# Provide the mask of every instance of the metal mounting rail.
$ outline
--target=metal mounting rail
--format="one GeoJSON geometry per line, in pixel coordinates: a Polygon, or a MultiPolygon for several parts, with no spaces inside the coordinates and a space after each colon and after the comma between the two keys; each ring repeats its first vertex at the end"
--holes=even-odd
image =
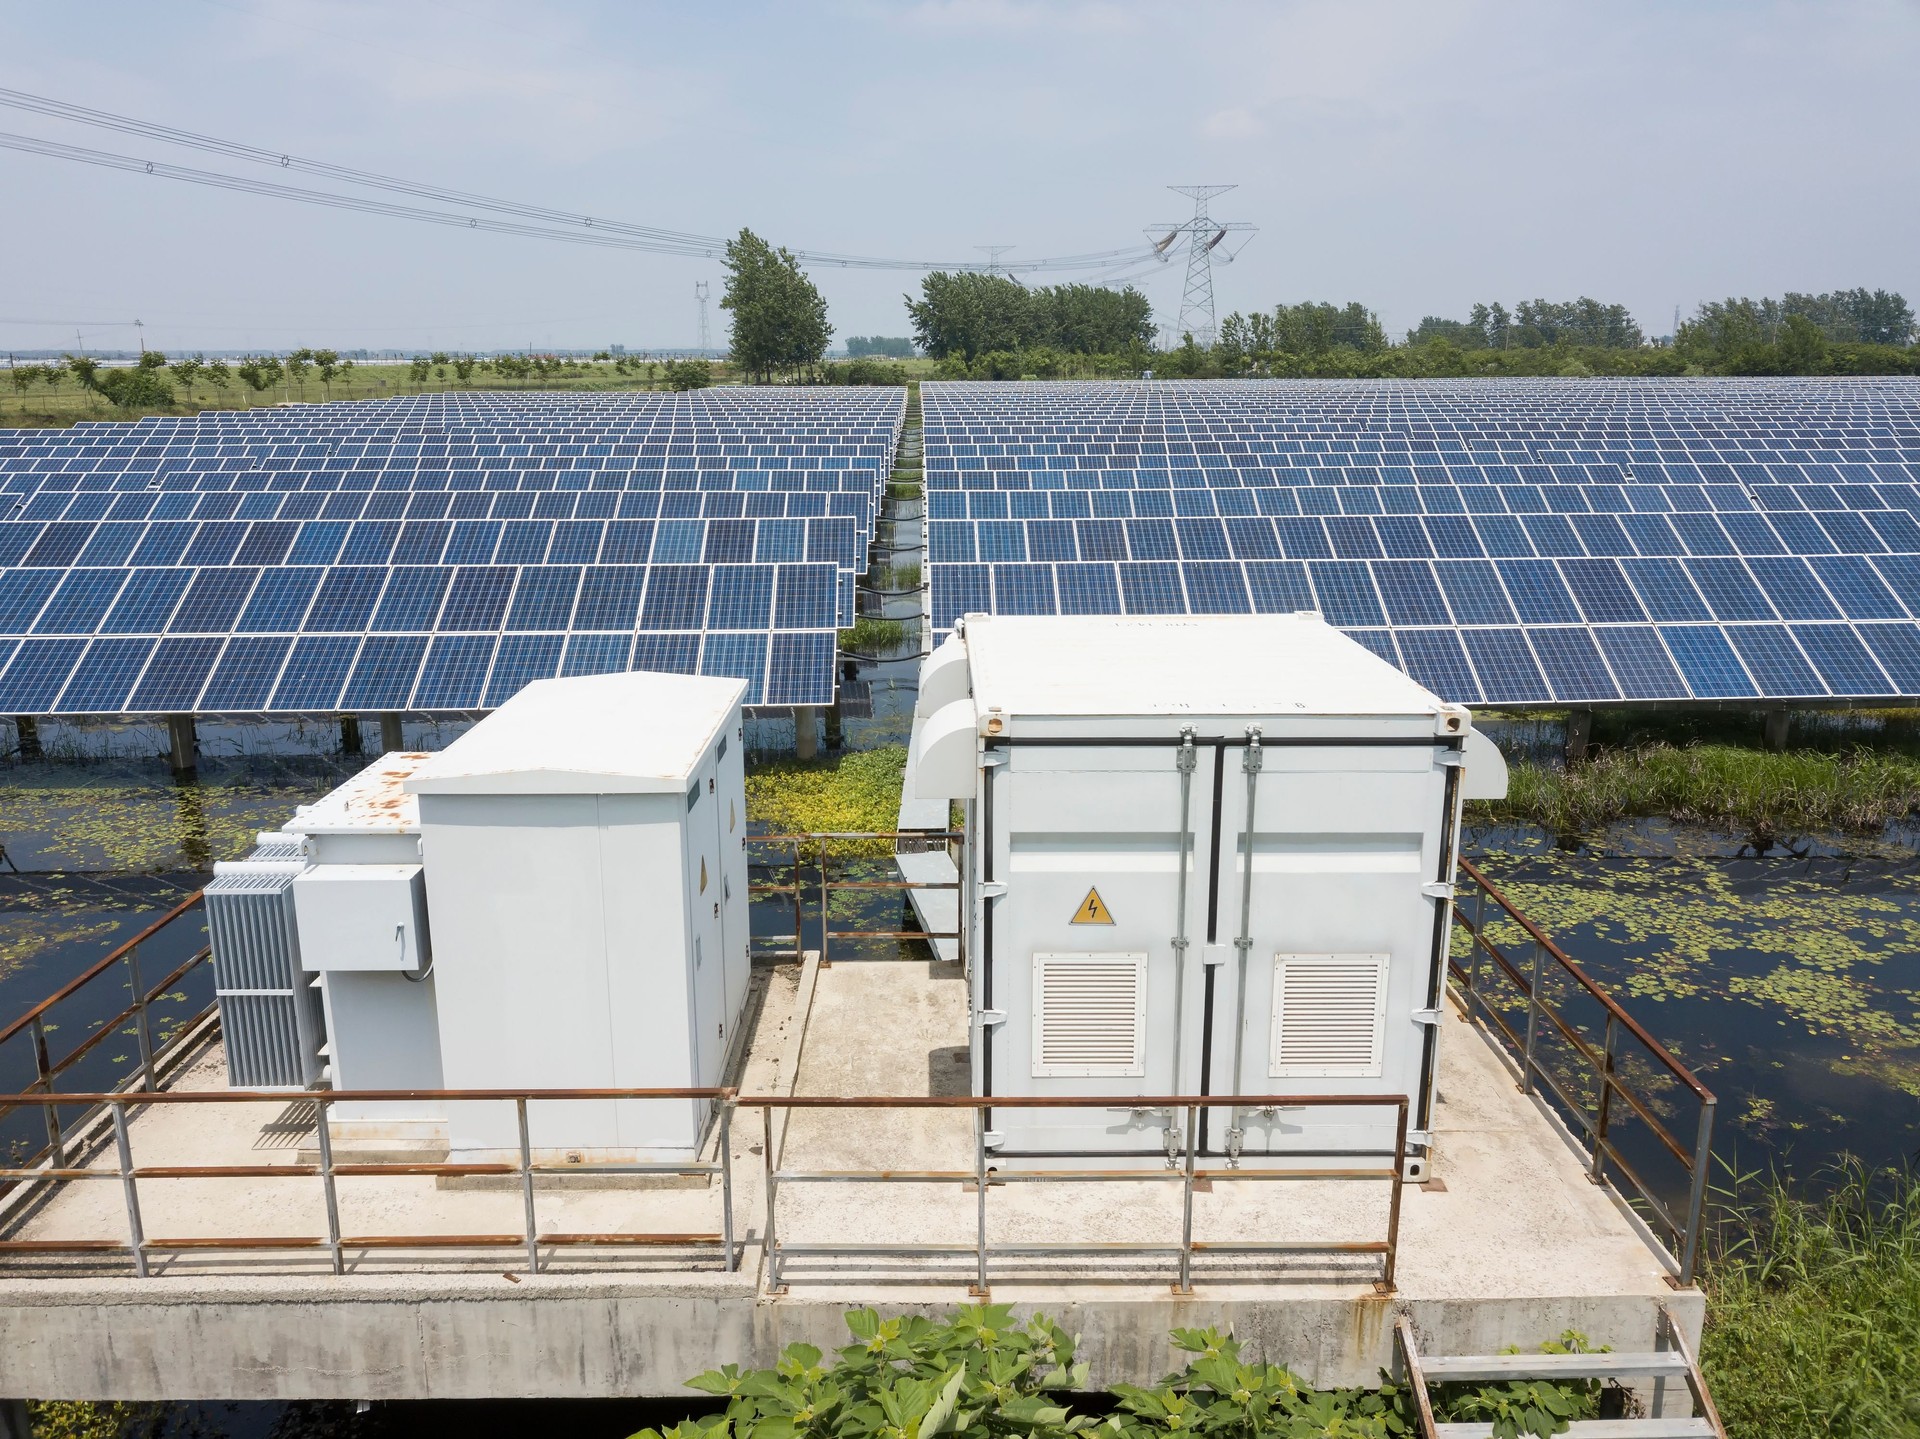
{"type": "Polygon", "coordinates": [[[1466,959],[1450,958],[1451,992],[1469,1019],[1480,1021],[1506,1048],[1518,1069],[1521,1091],[1549,1103],[1587,1159],[1590,1180],[1616,1187],[1624,1179],[1635,1211],[1650,1215],[1673,1241],[1663,1252],[1679,1285],[1691,1285],[1697,1271],[1716,1099],[1712,1092],[1502,893],[1477,866],[1463,858],[1458,866],[1464,879],[1454,898],[1454,918],[1469,940],[1466,959]],[[1637,1120],[1653,1143],[1639,1146],[1651,1158],[1676,1162],[1684,1172],[1684,1200],[1677,1204],[1674,1188],[1650,1181],[1622,1149],[1619,1131],[1637,1120]],[[1663,1077],[1697,1107],[1691,1145],[1682,1142],[1659,1115],[1662,1099],[1645,1092],[1647,1081],[1628,1079],[1635,1069],[1663,1077]],[[1556,977],[1571,981],[1568,998],[1598,1007],[1590,1024],[1575,1023],[1552,994],[1556,977]],[[1546,1059],[1546,1045],[1555,1040],[1593,1088],[1586,1097],[1576,1092],[1577,1080],[1557,1071],[1546,1059]],[[1517,942],[1490,934],[1489,925],[1517,933],[1517,942]]]}

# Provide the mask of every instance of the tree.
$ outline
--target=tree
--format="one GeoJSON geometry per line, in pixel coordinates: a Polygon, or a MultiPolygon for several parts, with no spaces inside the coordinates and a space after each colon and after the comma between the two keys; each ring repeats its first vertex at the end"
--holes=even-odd
{"type": "Polygon", "coordinates": [[[180,383],[191,400],[193,380],[204,370],[204,361],[196,357],[187,357],[171,362],[169,367],[176,381],[180,383]]]}
{"type": "Polygon", "coordinates": [[[314,358],[314,351],[310,348],[302,347],[291,352],[286,359],[285,368],[290,382],[299,386],[301,398],[304,399],[304,377],[314,358]]]}
{"type": "Polygon", "coordinates": [[[35,364],[12,367],[9,372],[10,379],[16,393],[24,395],[29,386],[40,379],[41,367],[35,364]]]}
{"type": "Polygon", "coordinates": [[[462,355],[455,358],[452,363],[457,378],[463,385],[468,383],[472,377],[476,363],[474,357],[470,355],[462,355]]]}
{"type": "Polygon", "coordinates": [[[668,387],[675,391],[686,391],[709,387],[712,382],[711,364],[705,359],[689,359],[666,362],[664,376],[668,387]]]}
{"type": "MultiPolygon", "coordinates": [[[[67,356],[60,360],[46,362],[41,367],[41,376],[44,383],[57,394],[60,383],[73,361],[74,357],[67,356]]],[[[86,361],[87,365],[94,362],[86,361]]]]}
{"type": "Polygon", "coordinates": [[[284,372],[284,368],[279,358],[274,356],[245,356],[235,371],[254,393],[265,392],[280,382],[284,372]]]}
{"type": "Polygon", "coordinates": [[[168,365],[168,357],[163,353],[157,350],[142,350],[138,360],[138,368],[150,371],[156,371],[168,365]]]}
{"type": "Polygon", "coordinates": [[[764,382],[777,372],[791,374],[817,365],[824,356],[833,329],[827,322],[827,304],[789,251],[772,246],[744,227],[737,238],[727,243],[725,264],[727,278],[720,306],[733,315],[729,358],[745,372],[764,382]]]}
{"type": "Polygon", "coordinates": [[[418,384],[423,384],[429,377],[431,366],[431,360],[425,356],[415,356],[409,364],[409,379],[418,384]]]}
{"type": "Polygon", "coordinates": [[[82,388],[91,390],[95,388],[98,363],[89,357],[67,355],[62,362],[57,362],[48,366],[48,381],[57,388],[58,380],[64,371],[70,371],[82,388]]]}
{"type": "Polygon", "coordinates": [[[159,408],[170,406],[174,400],[172,392],[160,377],[158,366],[136,366],[129,368],[116,368],[97,375],[92,387],[122,409],[159,408]]]}
{"type": "Polygon", "coordinates": [[[312,352],[312,361],[323,385],[323,393],[327,399],[331,399],[331,382],[340,370],[341,362],[338,353],[330,349],[320,349],[312,352]]]}
{"type": "Polygon", "coordinates": [[[913,340],[906,337],[854,336],[847,339],[847,351],[849,359],[876,358],[910,359],[916,351],[913,340]]]}
{"type": "Polygon", "coordinates": [[[974,272],[932,272],[922,279],[920,300],[903,296],[919,348],[937,360],[957,356],[967,362],[992,351],[1016,352],[1038,340],[1032,293],[1010,277],[974,272]]]}
{"type": "Polygon", "coordinates": [[[233,377],[230,367],[222,360],[215,360],[206,365],[205,372],[207,379],[223,397],[233,377]]]}

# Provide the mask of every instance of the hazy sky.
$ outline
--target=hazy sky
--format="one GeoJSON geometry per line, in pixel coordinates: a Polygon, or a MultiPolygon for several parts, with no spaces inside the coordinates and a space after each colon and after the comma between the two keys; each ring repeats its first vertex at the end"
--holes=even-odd
{"type": "MultiPolygon", "coordinates": [[[[1168,183],[1238,182],[1212,211],[1261,227],[1235,263],[1215,270],[1220,313],[1303,299],[1364,300],[1396,334],[1430,313],[1461,316],[1473,300],[1590,295],[1627,304],[1651,334],[1702,298],[1865,285],[1920,292],[1920,4],[1824,3],[1144,3],[534,4],[509,0],[96,0],[88,5],[0,0],[0,85],[347,166],[645,224],[715,235],[747,226],[788,247],[928,259],[974,258],[976,244],[1016,244],[1008,259],[1115,250],[1184,210],[1168,183]]],[[[696,332],[695,281],[721,279],[718,263],[452,230],[238,194],[0,150],[0,347],[71,346],[74,323],[142,318],[156,347],[689,345],[696,332]]],[[[813,267],[839,335],[907,333],[900,297],[918,276],[813,267]]],[[[0,131],[319,188],[329,183],[2,108],[0,131]]],[[[1181,275],[1172,264],[1142,282],[1164,321],[1178,311],[1181,275]]],[[[133,331],[94,328],[88,346],[131,345],[133,331]]]]}

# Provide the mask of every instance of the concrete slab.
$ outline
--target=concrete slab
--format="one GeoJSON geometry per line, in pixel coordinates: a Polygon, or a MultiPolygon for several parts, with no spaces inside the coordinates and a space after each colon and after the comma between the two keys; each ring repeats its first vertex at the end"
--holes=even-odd
{"type": "MultiPolygon", "coordinates": [[[[337,1278],[318,1259],[280,1254],[167,1256],[144,1282],[99,1259],[58,1264],[16,1256],[0,1270],[0,1391],[53,1397],[204,1398],[547,1396],[677,1393],[686,1377],[723,1360],[766,1365],[790,1342],[844,1343],[843,1309],[855,1304],[936,1315],[968,1300],[971,1255],[911,1262],[866,1256],[789,1258],[779,1296],[761,1286],[765,1144],[761,1115],[741,1112],[732,1135],[743,1272],[724,1274],[712,1255],[565,1249],[537,1276],[517,1252],[367,1252],[337,1278]]],[[[1508,1343],[1530,1347],[1571,1327],[1618,1349],[1649,1349],[1662,1302],[1697,1336],[1703,1305],[1698,1291],[1673,1292],[1656,1258],[1475,1031],[1449,1014],[1442,1036],[1436,1163],[1446,1191],[1405,1186],[1398,1291],[1376,1294],[1377,1256],[1203,1256],[1191,1297],[1170,1293],[1171,1256],[1011,1257],[995,1262],[993,1298],[1049,1313],[1082,1333],[1095,1384],[1153,1381],[1172,1363],[1165,1336],[1173,1326],[1220,1324],[1317,1383],[1364,1383],[1391,1360],[1391,1317],[1405,1311],[1432,1352],[1491,1353],[1508,1343]]],[[[964,1094],[968,1080],[966,989],[956,966],[934,962],[787,966],[757,974],[761,998],[739,1078],[744,1092],[850,1095],[964,1094]]],[[[783,1244],[972,1243],[979,1196],[969,1186],[943,1183],[782,1185],[775,1218],[783,1244]]],[[[771,1131],[777,1163],[788,1169],[971,1169],[971,1119],[965,1110],[801,1110],[771,1131]]],[[[1146,1177],[1121,1182],[989,1186],[988,1223],[992,1243],[1177,1242],[1179,1188],[1146,1177]]],[[[1378,1238],[1385,1232],[1386,1185],[1297,1180],[1280,1183],[1221,1182],[1196,1198],[1196,1234],[1204,1240],[1378,1238]]],[[[321,1233],[316,1179],[145,1181],[141,1195],[149,1235],[321,1233]]],[[[143,1116],[131,1127],[139,1162],[263,1163],[301,1147],[285,1100],[268,1106],[182,1108],[143,1116]]],[[[519,1232],[519,1193],[447,1189],[422,1176],[343,1181],[343,1228],[375,1233],[519,1232]]],[[[719,1228],[717,1191],[626,1187],[540,1193],[541,1226],[578,1232],[719,1228]]],[[[16,1230],[25,1237],[123,1238],[127,1228],[116,1181],[68,1183],[16,1230]]],[[[183,1082],[217,1083],[218,1067],[202,1063],[183,1082]]]]}

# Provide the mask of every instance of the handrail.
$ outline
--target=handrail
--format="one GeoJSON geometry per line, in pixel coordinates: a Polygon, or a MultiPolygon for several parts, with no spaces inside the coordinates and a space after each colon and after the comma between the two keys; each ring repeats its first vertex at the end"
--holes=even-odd
{"type": "Polygon", "coordinates": [[[1712,1102],[1715,1098],[1693,1073],[1648,1032],[1543,931],[1516,908],[1490,879],[1463,855],[1459,861],[1460,868],[1495,901],[1511,920],[1519,924],[1532,940],[1538,943],[1595,999],[1700,1099],[1712,1102]]]}
{"type": "Polygon", "coordinates": [[[0,1031],[0,1043],[5,1043],[29,1026],[35,1019],[43,1017],[53,1006],[72,996],[170,924],[204,901],[204,890],[196,890],[163,916],[129,939],[0,1031]]]}
{"type": "Polygon", "coordinates": [[[1518,910],[1475,864],[1463,858],[1459,868],[1478,896],[1473,917],[1467,915],[1458,894],[1453,903],[1454,921],[1470,936],[1469,966],[1449,957],[1455,995],[1468,1017],[1480,1019],[1516,1056],[1522,1093],[1534,1095],[1541,1086],[1578,1128],[1562,1130],[1587,1160],[1591,1180],[1619,1189],[1608,1166],[1628,1183],[1633,1196],[1673,1237],[1674,1249],[1663,1251],[1680,1284],[1692,1284],[1697,1267],[1717,1097],[1638,1023],[1541,929],[1518,910]],[[1637,1040],[1668,1077],[1688,1090],[1700,1105],[1693,1145],[1685,1145],[1625,1078],[1618,1064],[1617,1042],[1622,1031],[1637,1040]],[[1687,1174],[1687,1202],[1683,1215],[1632,1164],[1609,1133],[1616,1094],[1687,1174]],[[1602,1008],[1605,1037],[1596,1047],[1545,996],[1548,957],[1602,1008]],[[1594,1076],[1597,1092],[1590,1108],[1538,1059],[1540,1020],[1544,1019],[1594,1076]],[[1478,955],[1484,952],[1517,993],[1526,1011],[1524,1033],[1516,1032],[1482,988],[1478,955]],[[1484,932],[1487,900],[1521,931],[1533,948],[1531,976],[1484,932]]]}

